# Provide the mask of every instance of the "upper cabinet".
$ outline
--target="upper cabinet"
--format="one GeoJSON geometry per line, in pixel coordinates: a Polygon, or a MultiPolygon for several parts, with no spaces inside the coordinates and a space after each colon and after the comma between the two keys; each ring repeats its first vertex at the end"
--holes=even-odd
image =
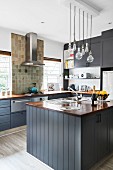
{"type": "MultiPolygon", "coordinates": [[[[74,59],[74,68],[81,67],[93,67],[97,66],[106,67],[113,67],[113,29],[109,30],[102,32],[102,36],[95,37],[91,39],[91,49],[94,59],[95,60],[91,63],[88,63],[87,61],[88,53],[84,55],[82,59],[81,60],[77,60],[75,56],[74,59]]],[[[64,47],[64,51],[68,49],[68,44],[65,44],[64,47]]],[[[81,47],[83,42],[83,41],[80,41],[79,43],[81,47]]],[[[89,39],[87,40],[90,45],[90,40],[89,39]]],[[[76,57],[76,52],[75,55],[76,57]]],[[[77,43],[78,45],[78,42],[77,43]]]]}
{"type": "MultiPolygon", "coordinates": [[[[75,58],[74,56],[72,61],[70,61],[71,65],[72,66],[67,67],[68,63],[66,59],[66,58],[68,59],[67,55],[65,55],[69,53],[67,53],[68,45],[69,44],[65,44],[64,47],[64,61],[65,65],[64,63],[64,68],[71,68],[75,67],[73,68],[83,67],[87,67],[100,66],[101,59],[100,55],[101,57],[101,38],[100,36],[98,37],[92,38],[91,41],[91,48],[94,59],[95,60],[91,63],[89,63],[87,62],[87,58],[89,54],[90,53],[86,53],[82,58],[83,59],[77,60],[76,57],[76,51],[75,54],[75,58]],[[74,61],[74,66],[73,64],[74,61]]],[[[83,41],[80,41],[79,43],[81,47],[82,45],[83,41]]],[[[90,40],[88,40],[89,45],[90,44],[90,40]]]]}
{"type": "Polygon", "coordinates": [[[102,55],[101,53],[102,57],[101,55],[102,65],[100,66],[105,67],[113,67],[113,30],[108,30],[110,31],[106,31],[102,33],[102,37],[101,41],[102,47],[102,55]]]}

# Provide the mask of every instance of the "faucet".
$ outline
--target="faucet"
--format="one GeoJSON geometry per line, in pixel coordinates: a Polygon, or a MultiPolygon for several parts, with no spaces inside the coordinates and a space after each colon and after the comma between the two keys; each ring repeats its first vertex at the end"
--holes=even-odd
{"type": "Polygon", "coordinates": [[[77,102],[78,100],[78,93],[70,87],[68,87],[68,90],[70,90],[74,92],[75,94],[76,92],[77,102]]]}

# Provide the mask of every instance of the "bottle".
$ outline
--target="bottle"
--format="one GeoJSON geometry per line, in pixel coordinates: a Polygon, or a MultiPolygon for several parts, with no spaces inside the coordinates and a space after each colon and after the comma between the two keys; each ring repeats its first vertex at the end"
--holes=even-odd
{"type": "Polygon", "coordinates": [[[93,86],[93,91],[91,99],[92,99],[92,104],[90,105],[94,106],[97,106],[97,97],[95,89],[95,86],[93,86]]]}

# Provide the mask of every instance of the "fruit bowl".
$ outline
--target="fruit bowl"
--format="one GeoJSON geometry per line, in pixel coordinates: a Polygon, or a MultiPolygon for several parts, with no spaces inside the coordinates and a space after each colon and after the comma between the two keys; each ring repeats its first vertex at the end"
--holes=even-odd
{"type": "Polygon", "coordinates": [[[98,95],[98,99],[101,100],[106,100],[108,98],[109,94],[105,94],[101,95],[102,94],[98,95]]]}
{"type": "Polygon", "coordinates": [[[97,93],[96,93],[98,97],[99,100],[106,100],[108,98],[109,94],[105,91],[97,91],[97,93]]]}

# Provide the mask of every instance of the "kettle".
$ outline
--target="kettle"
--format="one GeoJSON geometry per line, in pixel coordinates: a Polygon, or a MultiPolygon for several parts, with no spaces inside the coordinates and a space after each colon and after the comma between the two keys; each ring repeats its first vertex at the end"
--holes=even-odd
{"type": "Polygon", "coordinates": [[[28,89],[30,93],[37,93],[38,92],[38,88],[36,87],[36,83],[32,83],[33,85],[33,87],[29,87],[28,89]]]}

